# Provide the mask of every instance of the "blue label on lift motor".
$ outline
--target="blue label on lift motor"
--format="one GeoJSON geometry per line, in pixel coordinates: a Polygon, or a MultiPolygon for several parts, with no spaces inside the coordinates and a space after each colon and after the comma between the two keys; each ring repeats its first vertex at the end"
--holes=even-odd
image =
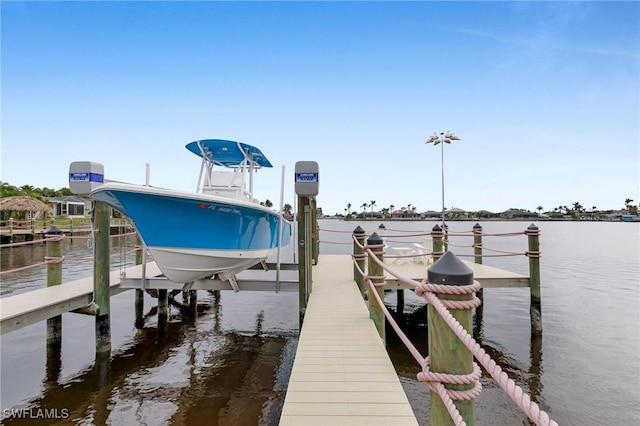
{"type": "Polygon", "coordinates": [[[70,173],[69,178],[69,182],[81,182],[86,181],[102,183],[104,182],[104,177],[102,174],[92,173],[70,173]]]}
{"type": "Polygon", "coordinates": [[[318,173],[295,173],[295,182],[318,182],[318,173]]]}

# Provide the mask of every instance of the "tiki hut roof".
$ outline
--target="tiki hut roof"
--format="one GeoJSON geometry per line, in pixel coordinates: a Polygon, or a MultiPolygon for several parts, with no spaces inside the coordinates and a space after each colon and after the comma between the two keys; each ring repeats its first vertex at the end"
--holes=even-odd
{"type": "Polygon", "coordinates": [[[39,200],[32,197],[26,196],[12,196],[8,197],[0,198],[0,210],[5,211],[23,211],[36,212],[40,211],[47,212],[51,210],[50,206],[39,200]]]}

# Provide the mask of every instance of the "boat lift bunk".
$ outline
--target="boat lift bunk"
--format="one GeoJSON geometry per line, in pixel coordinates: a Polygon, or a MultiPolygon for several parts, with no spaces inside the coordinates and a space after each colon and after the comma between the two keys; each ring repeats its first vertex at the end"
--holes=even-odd
{"type": "Polygon", "coordinates": [[[195,290],[215,290],[254,291],[297,292],[299,288],[298,273],[298,265],[294,263],[272,263],[262,262],[248,269],[233,275],[227,276],[223,274],[217,274],[209,278],[201,279],[186,283],[176,283],[161,275],[160,272],[148,274],[144,272],[139,276],[123,276],[120,281],[120,288],[125,289],[160,290],[180,290],[184,291],[195,290]],[[142,274],[147,276],[143,278],[142,274]]]}

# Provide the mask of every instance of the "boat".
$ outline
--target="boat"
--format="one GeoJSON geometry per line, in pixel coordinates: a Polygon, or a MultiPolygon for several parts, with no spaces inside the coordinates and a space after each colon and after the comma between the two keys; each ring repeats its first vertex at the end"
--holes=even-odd
{"type": "Polygon", "coordinates": [[[91,199],[104,202],[130,220],[165,277],[175,283],[187,283],[217,275],[226,279],[265,260],[291,241],[291,223],[283,218],[282,214],[263,205],[253,197],[253,180],[256,170],[273,166],[258,148],[244,143],[219,139],[207,139],[188,143],[185,148],[202,158],[196,192],[186,192],[143,185],[107,181],[90,192],[91,199]]]}

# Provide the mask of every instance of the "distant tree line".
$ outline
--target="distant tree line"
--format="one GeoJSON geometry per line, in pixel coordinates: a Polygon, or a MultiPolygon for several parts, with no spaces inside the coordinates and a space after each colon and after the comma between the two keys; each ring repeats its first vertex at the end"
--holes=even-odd
{"type": "Polygon", "coordinates": [[[52,197],[67,196],[73,195],[69,188],[52,189],[47,187],[39,188],[29,185],[24,185],[20,187],[17,187],[5,182],[0,181],[0,198],[12,196],[29,196],[40,200],[46,202],[48,198],[52,197]]]}
{"type": "MultiPolygon", "coordinates": [[[[410,217],[421,217],[415,205],[409,204],[396,210],[393,204],[388,207],[382,208],[378,214],[374,213],[373,208],[376,204],[375,199],[360,205],[362,212],[351,212],[352,204],[348,203],[344,209],[344,215],[336,213],[336,216],[344,217],[348,219],[355,218],[373,217],[384,218],[391,218],[393,212],[405,218],[410,217]],[[370,208],[369,213],[366,209],[370,208]]],[[[538,216],[556,217],[569,216],[577,220],[584,217],[593,218],[613,213],[613,210],[599,210],[595,205],[588,209],[583,206],[578,202],[574,202],[571,206],[561,205],[545,212],[544,206],[536,206],[538,216]]],[[[473,211],[465,211],[458,209],[451,210],[447,209],[446,216],[450,218],[456,218],[460,219],[486,216],[487,210],[473,211]]],[[[637,215],[639,206],[633,204],[634,200],[630,198],[625,198],[624,203],[625,209],[628,213],[637,215]]],[[[503,217],[508,217],[514,212],[532,212],[528,209],[516,208],[511,208],[498,214],[503,217]]]]}

